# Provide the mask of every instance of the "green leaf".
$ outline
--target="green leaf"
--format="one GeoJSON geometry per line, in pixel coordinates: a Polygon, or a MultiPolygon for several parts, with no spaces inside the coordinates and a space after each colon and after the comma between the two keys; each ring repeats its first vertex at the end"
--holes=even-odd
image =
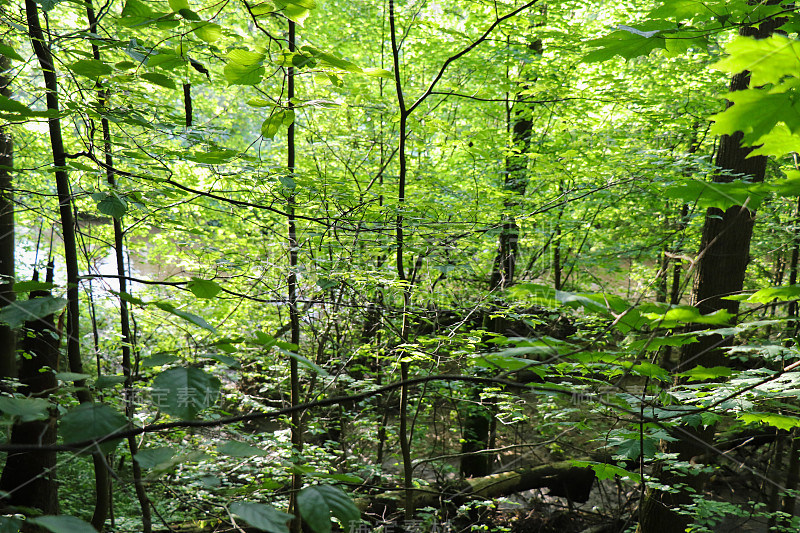
{"type": "MultiPolygon", "coordinates": [[[[59,426],[59,431],[65,443],[81,442],[101,438],[127,428],[129,424],[127,418],[107,405],[85,402],[72,409],[62,417],[59,426]]],[[[100,449],[105,453],[111,453],[122,439],[115,439],[101,444],[100,449]]],[[[95,451],[93,447],[85,451],[91,452],[95,451]]]]}
{"type": "Polygon", "coordinates": [[[154,305],[161,309],[181,318],[213,333],[216,332],[215,328],[209,324],[202,318],[194,314],[179,310],[170,304],[163,302],[154,302],[154,305]]]}
{"type": "Polygon", "coordinates": [[[241,458],[259,456],[264,457],[269,456],[269,452],[248,444],[236,441],[227,441],[217,445],[217,451],[222,454],[232,457],[237,457],[241,458]]]}
{"type": "Polygon", "coordinates": [[[201,19],[199,15],[190,9],[182,9],[177,12],[185,19],[192,21],[200,21],[201,19]]]}
{"type": "Polygon", "coordinates": [[[157,467],[170,461],[173,457],[175,453],[174,449],[167,447],[158,447],[154,448],[140,449],[134,457],[134,458],[141,467],[148,469],[157,467]]]}
{"type": "Polygon", "coordinates": [[[800,284],[793,285],[781,286],[760,289],[746,299],[747,302],[762,304],[769,303],[775,300],[785,302],[800,299],[800,284]]]}
{"type": "MultiPolygon", "coordinates": [[[[241,368],[241,364],[237,360],[232,357],[227,356],[220,354],[210,354],[206,357],[218,361],[226,365],[231,368],[241,368]]],[[[223,348],[220,345],[219,348],[223,348]]]]}
{"type": "Polygon", "coordinates": [[[738,131],[744,132],[743,143],[750,146],[772,131],[778,123],[784,123],[794,135],[800,131],[800,100],[798,91],[793,90],[777,93],[770,93],[761,89],[747,89],[729,93],[724,96],[734,104],[724,111],[710,117],[714,122],[710,131],[714,134],[732,134],[738,131]]]}
{"type": "Polygon", "coordinates": [[[235,502],[230,507],[231,513],[239,517],[252,526],[262,530],[268,533],[289,533],[288,522],[295,517],[290,514],[276,510],[272,506],[265,504],[245,502],[235,502]]]}
{"type": "Polygon", "coordinates": [[[111,66],[101,61],[93,59],[86,59],[84,60],[80,60],[74,63],[67,65],[67,68],[79,75],[91,78],[95,78],[112,74],[113,70],[111,66]]]}
{"type": "Polygon", "coordinates": [[[296,353],[279,347],[278,351],[285,354],[294,359],[301,365],[318,374],[321,376],[328,376],[329,374],[324,369],[308,359],[307,358],[296,353]]]}
{"type": "Polygon", "coordinates": [[[800,41],[775,33],[764,39],[756,39],[752,37],[738,36],[725,46],[725,50],[729,55],[712,66],[729,74],[737,74],[746,70],[750,73],[752,87],[779,83],[785,76],[798,76],[800,72],[800,41]]]}
{"type": "Polygon", "coordinates": [[[73,382],[78,381],[85,380],[93,376],[89,374],[70,372],[59,372],[54,375],[58,380],[66,382],[73,382]]]}
{"type": "Polygon", "coordinates": [[[147,358],[143,359],[141,364],[143,368],[150,368],[165,365],[179,360],[179,358],[171,354],[165,353],[157,353],[147,358]]]}
{"type": "Polygon", "coordinates": [[[341,70],[359,74],[363,74],[364,72],[362,68],[355,64],[342,58],[309,45],[305,45],[300,47],[301,50],[308,53],[319,61],[326,64],[331,67],[341,70]]]}
{"type": "Polygon", "coordinates": [[[17,101],[0,94],[0,111],[12,113],[23,116],[31,116],[34,112],[27,106],[17,101]]]}
{"type": "Polygon", "coordinates": [[[0,533],[19,533],[23,525],[22,520],[15,518],[4,516],[0,516],[0,533]]]}
{"type": "Polygon", "coordinates": [[[763,423],[777,428],[780,430],[789,430],[795,427],[800,427],[800,418],[777,414],[753,412],[741,413],[738,418],[746,424],[758,424],[763,423]]]}
{"type": "Polygon", "coordinates": [[[150,83],[164,87],[170,89],[176,89],[177,87],[175,83],[172,79],[165,75],[161,73],[144,73],[139,76],[150,83]]]}
{"type": "Polygon", "coordinates": [[[654,456],[657,450],[657,443],[654,439],[645,437],[643,441],[639,439],[631,439],[625,440],[618,446],[617,455],[629,460],[635,460],[641,456],[643,450],[645,458],[650,458],[654,456]]]}
{"type": "Polygon", "coordinates": [[[0,311],[0,322],[8,324],[10,328],[15,329],[21,327],[25,321],[31,321],[40,319],[53,314],[63,309],[67,302],[64,298],[49,296],[43,296],[27,300],[13,302],[4,307],[0,311]]]}
{"type": "Polygon", "coordinates": [[[90,524],[74,516],[62,515],[56,516],[43,516],[35,518],[28,518],[27,522],[34,525],[37,525],[53,533],[78,533],[97,532],[97,530],[90,524]]]}
{"type": "Polygon", "coordinates": [[[0,55],[4,56],[11,59],[19,61],[24,61],[24,59],[10,46],[0,43],[0,55]]]}
{"type": "Polygon", "coordinates": [[[698,365],[698,366],[684,372],[677,374],[677,376],[684,377],[689,381],[697,381],[716,380],[722,377],[728,377],[732,375],[732,369],[727,367],[719,366],[708,368],[698,365]]]}
{"type": "Polygon", "coordinates": [[[116,375],[101,375],[95,380],[94,385],[95,389],[102,390],[102,389],[111,388],[119,384],[124,383],[126,379],[124,376],[116,375]]]}
{"type": "Polygon", "coordinates": [[[618,466],[605,463],[600,463],[596,462],[572,460],[571,462],[574,466],[583,468],[587,467],[591,467],[594,471],[598,481],[609,479],[613,479],[616,475],[622,478],[628,478],[635,482],[639,482],[641,478],[640,474],[630,472],[618,466]]]}
{"type": "Polygon", "coordinates": [[[294,111],[290,109],[279,109],[273,111],[273,113],[262,123],[261,132],[264,137],[272,139],[283,125],[288,126],[294,121],[295,115],[294,111]]]}
{"type": "Polygon", "coordinates": [[[180,367],[171,369],[161,373],[153,381],[151,391],[151,399],[154,405],[162,411],[166,413],[181,419],[192,419],[201,411],[214,405],[218,398],[221,384],[219,379],[206,373],[200,369],[191,367],[187,368],[180,367]]]}
{"type": "Polygon", "coordinates": [[[658,31],[644,32],[630,28],[613,32],[608,36],[588,41],[584,44],[597,49],[585,55],[582,60],[587,63],[605,61],[618,55],[626,60],[650,54],[654,49],[665,48],[666,44],[663,36],[659,36],[658,31]]]}
{"type": "Polygon", "coordinates": [[[207,43],[213,43],[222,37],[222,29],[220,25],[214,23],[204,22],[193,23],[194,32],[199,38],[207,43]]]}
{"type": "Polygon", "coordinates": [[[192,277],[192,280],[187,285],[190,291],[197,297],[207,299],[213,298],[221,291],[221,287],[216,282],[196,277],[192,277]]]}
{"type": "Polygon", "coordinates": [[[733,318],[732,314],[725,310],[720,310],[706,315],[702,315],[697,308],[690,306],[677,306],[670,308],[666,313],[647,313],[643,315],[650,319],[653,327],[673,328],[680,324],[687,324],[694,323],[714,325],[726,325],[730,323],[733,318]]]}
{"type": "Polygon", "coordinates": [[[350,531],[352,526],[360,522],[360,513],[350,497],[339,489],[329,485],[308,486],[299,492],[297,500],[301,515],[315,533],[331,533],[331,514],[339,520],[344,531],[350,531]]]}
{"type": "Polygon", "coordinates": [[[39,420],[47,420],[50,416],[49,411],[51,404],[47,400],[40,398],[19,398],[2,396],[0,399],[0,410],[7,415],[17,418],[22,422],[27,422],[39,420]]]}
{"type": "Polygon", "coordinates": [[[91,195],[92,199],[95,200],[99,212],[119,220],[125,215],[128,209],[127,202],[120,196],[113,192],[109,193],[105,192],[98,192],[91,195]]]}
{"type": "Polygon", "coordinates": [[[190,9],[190,5],[188,0],[168,0],[169,7],[175,12],[178,12],[184,9],[190,9]]]}
{"type": "Polygon", "coordinates": [[[23,281],[14,283],[13,289],[17,294],[22,293],[40,290],[41,291],[49,291],[55,287],[54,283],[35,281],[23,281]]]}
{"type": "Polygon", "coordinates": [[[260,82],[265,72],[263,65],[265,54],[239,49],[234,49],[227,53],[228,62],[223,69],[223,73],[229,85],[255,85],[260,82]]]}
{"type": "Polygon", "coordinates": [[[663,192],[665,196],[682,200],[686,203],[697,203],[698,207],[706,208],[713,207],[724,211],[731,207],[744,205],[753,210],[757,209],[768,195],[769,191],[768,187],[761,183],[748,183],[737,180],[729,183],[722,183],[695,181],[667,187],[663,192]]]}

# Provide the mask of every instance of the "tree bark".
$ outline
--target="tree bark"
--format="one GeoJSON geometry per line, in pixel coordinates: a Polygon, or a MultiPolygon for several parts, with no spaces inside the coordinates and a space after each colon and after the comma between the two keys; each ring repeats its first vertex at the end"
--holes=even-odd
{"type": "MultiPolygon", "coordinates": [[[[13,288],[15,273],[15,231],[13,197],[13,140],[10,127],[4,123],[0,125],[0,308],[13,304],[16,298],[13,288]]],[[[0,324],[0,378],[7,378],[16,376],[16,334],[8,325],[0,324]]],[[[12,62],[6,57],[0,54],[0,94],[8,98],[13,94],[10,87],[11,80],[7,72],[10,68],[12,62]]]]}
{"type": "MultiPolygon", "coordinates": [[[[747,266],[755,212],[745,205],[731,207],[723,211],[717,208],[709,208],[706,213],[701,240],[699,256],[692,294],[692,304],[704,314],[725,310],[736,316],[739,305],[737,301],[723,300],[724,296],[735,294],[742,290],[747,266]]],[[[683,533],[691,520],[675,512],[676,508],[690,502],[689,494],[684,491],[673,493],[650,491],[642,503],[640,514],[640,533],[683,533]]],[[[732,135],[723,135],[715,163],[720,171],[713,176],[713,183],[727,183],[742,175],[752,182],[764,181],[767,158],[763,156],[747,158],[753,148],[741,145],[743,134],[739,132],[732,135]]],[[[683,372],[699,365],[706,367],[721,366],[728,364],[720,347],[725,341],[718,335],[699,336],[699,342],[685,345],[681,352],[677,371],[683,372]]],[[[686,431],[692,432],[696,438],[690,439],[685,438],[667,447],[669,452],[678,453],[677,461],[689,461],[706,453],[707,447],[703,445],[713,439],[714,427],[710,426],[700,430],[684,427],[686,431]]],[[[705,480],[699,476],[682,477],[660,468],[664,465],[657,465],[655,474],[662,484],[687,483],[695,489],[700,488],[705,480]]],[[[743,27],[739,35],[766,38],[781,24],[781,20],[767,20],[757,27],[743,27]]],[[[732,76],[730,91],[747,89],[750,79],[748,71],[732,76]]]]}

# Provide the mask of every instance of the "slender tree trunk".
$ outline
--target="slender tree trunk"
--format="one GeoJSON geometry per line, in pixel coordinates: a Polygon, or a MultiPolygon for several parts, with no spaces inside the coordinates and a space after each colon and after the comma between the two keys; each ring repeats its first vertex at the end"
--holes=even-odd
{"type": "MultiPolygon", "coordinates": [[[[734,315],[738,313],[738,302],[721,298],[742,291],[754,222],[754,213],[746,206],[733,206],[724,211],[717,208],[708,208],[705,218],[691,302],[705,315],[723,309],[734,315]]],[[[682,533],[690,522],[689,518],[677,514],[673,509],[690,501],[688,494],[683,491],[673,494],[652,490],[642,503],[640,527],[642,533],[682,533]]],[[[766,156],[747,157],[753,149],[741,145],[743,133],[722,136],[715,164],[723,171],[713,176],[714,183],[732,182],[734,175],[743,175],[756,182],[763,181],[766,169],[766,156]]],[[[723,340],[719,335],[699,336],[699,342],[685,345],[681,352],[679,372],[698,366],[711,367],[727,364],[721,347],[723,340]]],[[[706,447],[700,443],[711,441],[715,427],[708,426],[701,430],[683,429],[694,433],[696,439],[685,438],[668,447],[668,451],[678,454],[678,461],[689,461],[706,453],[706,447]]],[[[684,478],[662,470],[656,474],[664,484],[687,483],[695,489],[702,487],[703,479],[697,475],[684,478]]],[[[767,38],[781,22],[768,19],[757,28],[747,27],[741,29],[739,34],[759,38],[767,38]]],[[[750,75],[746,71],[733,76],[730,86],[731,91],[747,89],[750,75]]]]}
{"type": "MultiPolygon", "coordinates": [[[[48,110],[53,113],[48,122],[60,213],[67,277],[67,356],[71,372],[82,373],[79,318],[80,314],[79,293],[79,274],[74,222],[72,214],[72,200],[69,180],[66,168],[66,154],[63,142],[59,110],[59,94],[55,66],[40,24],[37,3],[33,0],[25,0],[25,6],[28,34],[44,78],[46,90],[46,102],[48,110]]],[[[93,456],[95,476],[95,491],[96,497],[95,508],[91,523],[96,529],[101,530],[108,514],[109,505],[108,490],[108,482],[109,478],[104,459],[96,452],[93,456]]],[[[75,382],[77,399],[82,403],[91,401],[92,397],[83,379],[75,382]]]]}
{"type": "MultiPolygon", "coordinates": [[[[0,308],[14,303],[16,298],[13,288],[13,284],[15,276],[15,231],[13,199],[13,140],[9,125],[4,123],[0,125],[0,308]]],[[[0,379],[16,376],[16,338],[15,333],[8,325],[0,324],[0,379]]],[[[8,98],[13,94],[10,87],[11,80],[7,72],[12,65],[8,58],[0,54],[0,94],[8,98]]]]}

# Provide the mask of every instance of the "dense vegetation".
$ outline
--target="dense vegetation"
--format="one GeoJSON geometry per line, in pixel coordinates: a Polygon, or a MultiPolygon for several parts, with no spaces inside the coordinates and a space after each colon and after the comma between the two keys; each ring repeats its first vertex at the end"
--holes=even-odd
{"type": "Polygon", "coordinates": [[[800,198],[800,20],[794,2],[774,0],[623,2],[536,1],[144,0],[0,0],[0,411],[3,423],[0,531],[264,531],[280,533],[347,531],[678,532],[753,527],[787,532],[799,530],[800,435],[798,333],[800,198]]]}

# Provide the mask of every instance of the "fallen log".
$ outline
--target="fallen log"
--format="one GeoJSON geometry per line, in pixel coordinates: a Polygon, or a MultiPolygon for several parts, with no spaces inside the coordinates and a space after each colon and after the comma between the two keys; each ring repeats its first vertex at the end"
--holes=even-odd
{"type": "MultiPolygon", "coordinates": [[[[484,477],[472,478],[446,484],[442,487],[412,488],[415,508],[430,507],[440,507],[444,505],[458,505],[472,499],[490,499],[538,488],[549,488],[548,495],[565,497],[574,502],[583,503],[587,501],[595,478],[595,471],[590,467],[575,467],[571,461],[562,461],[549,464],[522,468],[510,471],[492,474],[484,477]]],[[[356,505],[363,511],[377,507],[394,509],[403,505],[406,491],[396,490],[366,498],[356,498],[356,505]]]]}

